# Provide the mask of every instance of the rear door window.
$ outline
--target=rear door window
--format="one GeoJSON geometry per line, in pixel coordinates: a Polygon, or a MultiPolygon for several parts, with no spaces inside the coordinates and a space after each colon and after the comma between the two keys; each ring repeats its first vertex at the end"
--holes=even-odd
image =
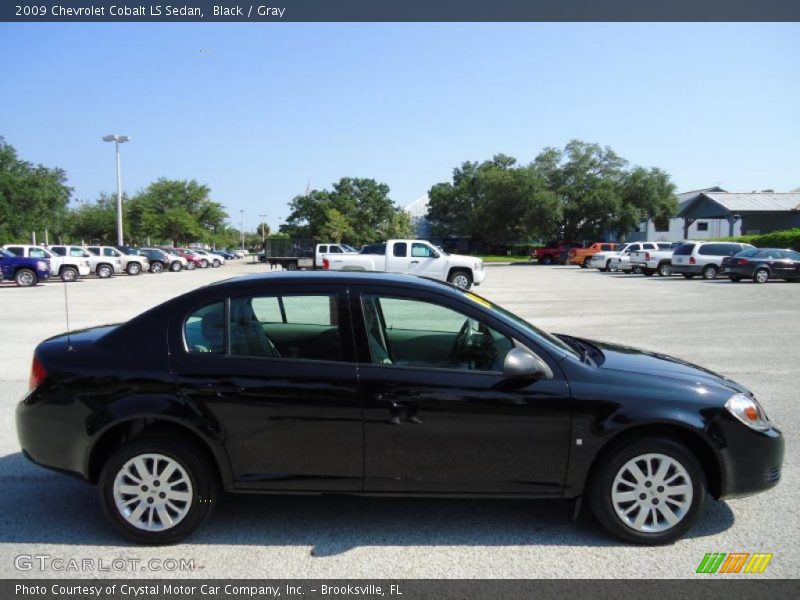
{"type": "Polygon", "coordinates": [[[402,242],[400,243],[395,243],[393,249],[393,257],[407,257],[407,243],[402,242]]]}
{"type": "Polygon", "coordinates": [[[674,255],[682,256],[686,256],[691,255],[695,247],[695,244],[684,244],[675,249],[674,255]]]}

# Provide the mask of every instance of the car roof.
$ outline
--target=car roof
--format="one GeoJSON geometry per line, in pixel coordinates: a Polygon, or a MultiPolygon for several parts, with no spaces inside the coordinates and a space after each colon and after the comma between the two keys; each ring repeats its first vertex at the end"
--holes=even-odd
{"type": "Polygon", "coordinates": [[[212,283],[207,287],[232,284],[279,283],[332,283],[375,284],[380,285],[395,284],[439,291],[455,288],[449,284],[438,280],[406,274],[348,271],[288,271],[286,272],[269,272],[239,276],[212,283]]]}

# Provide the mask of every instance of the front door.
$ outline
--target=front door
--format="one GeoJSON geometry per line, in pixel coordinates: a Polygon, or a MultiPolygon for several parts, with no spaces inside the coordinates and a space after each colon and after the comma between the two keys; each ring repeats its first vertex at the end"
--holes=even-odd
{"type": "Polygon", "coordinates": [[[361,411],[357,390],[357,375],[344,290],[305,290],[301,293],[270,286],[269,293],[225,299],[193,309],[183,325],[183,340],[173,353],[175,373],[183,395],[211,414],[222,430],[236,488],[299,491],[362,491],[363,479],[363,449],[361,411]]]}
{"type": "Polygon", "coordinates": [[[410,256],[410,274],[438,279],[443,279],[444,275],[445,261],[441,254],[428,244],[419,242],[412,242],[410,256]]]}
{"type": "Polygon", "coordinates": [[[351,291],[351,305],[368,357],[358,368],[364,407],[365,491],[379,493],[489,493],[558,496],[562,493],[569,447],[570,419],[567,384],[557,367],[553,379],[513,380],[503,377],[503,359],[516,342],[503,331],[450,304],[418,297],[363,288],[351,291]]]}

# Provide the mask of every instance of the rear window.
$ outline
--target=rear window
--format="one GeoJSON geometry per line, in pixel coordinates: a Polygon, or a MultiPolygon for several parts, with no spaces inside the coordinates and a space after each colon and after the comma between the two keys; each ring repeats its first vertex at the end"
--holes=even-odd
{"type": "Polygon", "coordinates": [[[609,251],[613,250],[615,245],[613,244],[603,244],[600,247],[602,252],[603,251],[609,251]]]}
{"type": "Polygon", "coordinates": [[[740,252],[735,255],[737,257],[742,257],[744,258],[753,256],[758,251],[755,249],[747,249],[740,252]]]}
{"type": "Polygon", "coordinates": [[[709,243],[701,245],[698,253],[699,255],[722,256],[732,256],[742,250],[742,247],[737,244],[723,243],[709,243]]]}
{"type": "Polygon", "coordinates": [[[66,249],[62,247],[51,247],[50,249],[52,253],[58,256],[66,256],[66,249]]]}
{"type": "Polygon", "coordinates": [[[684,244],[675,249],[674,255],[682,256],[686,256],[691,255],[694,249],[695,244],[684,244]]]}
{"type": "Polygon", "coordinates": [[[672,248],[673,244],[669,242],[666,242],[662,243],[657,243],[657,246],[659,250],[668,250],[672,248]]]}

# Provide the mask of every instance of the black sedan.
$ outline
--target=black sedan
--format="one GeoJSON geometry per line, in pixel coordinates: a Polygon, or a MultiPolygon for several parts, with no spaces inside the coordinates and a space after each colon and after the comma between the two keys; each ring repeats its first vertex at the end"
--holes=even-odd
{"type": "Polygon", "coordinates": [[[97,485],[105,514],[123,535],[142,543],[173,543],[201,526],[223,491],[273,493],[343,493],[369,495],[584,498],[607,530],[626,541],[648,544],[668,543],[684,534],[701,513],[707,494],[720,499],[765,491],[779,481],[784,450],[783,439],[751,392],[734,381],[674,358],[607,343],[547,333],[484,298],[443,283],[403,275],[295,272],[247,276],[212,284],[166,302],[121,325],[97,327],[45,340],[34,351],[29,393],[17,408],[17,430],[23,453],[35,463],[72,474],[97,485]]]}
{"type": "Polygon", "coordinates": [[[724,258],[721,265],[724,275],[727,275],[732,282],[738,282],[745,278],[752,279],[757,283],[765,283],[771,279],[784,279],[788,281],[800,281],[800,253],[789,249],[762,248],[760,249],[748,249],[733,256],[724,258]]]}

